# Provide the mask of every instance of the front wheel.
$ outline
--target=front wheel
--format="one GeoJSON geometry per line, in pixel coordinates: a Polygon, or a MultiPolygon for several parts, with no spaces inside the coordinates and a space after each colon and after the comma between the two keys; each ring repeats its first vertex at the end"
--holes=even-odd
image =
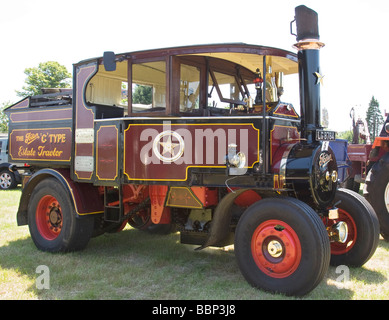
{"type": "Polygon", "coordinates": [[[328,269],[330,257],[330,248],[328,236],[323,224],[318,215],[306,204],[294,198],[283,198],[267,198],[252,205],[244,212],[237,225],[235,236],[235,251],[238,264],[243,275],[251,285],[272,292],[282,293],[288,295],[304,295],[314,289],[323,278],[328,269]]]}
{"type": "Polygon", "coordinates": [[[339,218],[334,220],[328,220],[331,225],[327,224],[327,228],[330,228],[332,224],[342,222],[347,225],[347,234],[342,242],[336,241],[331,242],[331,265],[347,265],[357,267],[361,266],[369,260],[374,253],[377,247],[379,238],[379,224],[377,216],[368,201],[358,194],[348,189],[338,189],[335,198],[335,203],[337,203],[339,218]]]}
{"type": "Polygon", "coordinates": [[[73,204],[67,191],[57,179],[49,178],[38,183],[31,195],[30,201],[28,207],[28,223],[31,236],[37,248],[43,251],[56,252],[62,252],[80,250],[86,246],[92,234],[94,226],[93,220],[88,217],[82,218],[77,217],[73,204]]]}

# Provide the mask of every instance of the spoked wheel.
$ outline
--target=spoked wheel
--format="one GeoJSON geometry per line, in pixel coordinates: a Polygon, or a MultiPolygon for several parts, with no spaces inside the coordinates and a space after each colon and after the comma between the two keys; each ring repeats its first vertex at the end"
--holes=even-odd
{"type": "Polygon", "coordinates": [[[253,286],[272,292],[283,293],[287,295],[302,295],[306,294],[316,287],[323,278],[328,269],[330,257],[330,248],[328,236],[323,224],[318,215],[306,204],[296,199],[280,197],[281,198],[268,198],[251,205],[243,214],[238,223],[235,234],[235,251],[239,267],[246,280],[253,286]]]}
{"type": "Polygon", "coordinates": [[[90,217],[78,218],[67,190],[62,185],[59,181],[53,178],[48,178],[38,183],[31,196],[28,208],[28,223],[31,236],[36,246],[42,251],[59,252],[71,251],[83,249],[87,244],[92,234],[94,223],[90,217]]]}
{"type": "Polygon", "coordinates": [[[371,205],[360,195],[348,189],[339,189],[336,194],[334,203],[338,202],[339,219],[333,220],[329,220],[329,224],[327,224],[327,228],[332,228],[333,224],[345,223],[346,227],[343,232],[345,233],[341,241],[337,240],[331,242],[331,265],[337,266],[342,264],[357,267],[361,266],[369,260],[374,253],[377,247],[379,238],[379,225],[377,217],[371,205]]]}
{"type": "Polygon", "coordinates": [[[151,224],[152,226],[151,215],[151,209],[149,208],[145,208],[140,210],[135,214],[131,215],[131,216],[128,220],[128,224],[132,226],[134,228],[142,230],[147,230],[147,229],[151,224]]]}
{"type": "Polygon", "coordinates": [[[141,210],[135,214],[131,216],[128,220],[128,224],[134,228],[154,234],[169,234],[175,231],[175,224],[154,224],[151,219],[151,209],[152,208],[148,207],[141,210]]]}
{"type": "Polygon", "coordinates": [[[5,171],[0,172],[0,189],[6,190],[15,188],[17,185],[16,178],[14,173],[8,170],[3,170],[5,171]]]}

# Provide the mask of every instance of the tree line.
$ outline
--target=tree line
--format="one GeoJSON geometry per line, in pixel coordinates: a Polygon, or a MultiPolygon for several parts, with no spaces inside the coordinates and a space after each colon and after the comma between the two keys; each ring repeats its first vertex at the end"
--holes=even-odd
{"type": "MultiPolygon", "coordinates": [[[[20,91],[16,90],[16,95],[22,98],[29,96],[38,95],[42,93],[41,88],[71,88],[71,74],[66,67],[55,61],[48,61],[46,62],[39,63],[38,67],[27,68],[23,71],[26,76],[25,84],[20,91]]],[[[8,117],[2,111],[13,103],[9,102],[2,102],[0,109],[0,132],[8,132],[8,117]]]]}
{"type": "MultiPolygon", "coordinates": [[[[363,122],[365,126],[364,130],[368,131],[371,143],[373,142],[376,137],[380,135],[381,130],[385,120],[384,116],[382,114],[378,100],[373,96],[372,96],[367,109],[366,114],[364,119],[354,119],[350,111],[350,116],[352,120],[353,127],[359,124],[356,122],[363,122]]],[[[355,137],[356,132],[352,129],[338,133],[338,138],[348,140],[349,143],[366,143],[366,137],[364,138],[359,137],[355,137]]]]}

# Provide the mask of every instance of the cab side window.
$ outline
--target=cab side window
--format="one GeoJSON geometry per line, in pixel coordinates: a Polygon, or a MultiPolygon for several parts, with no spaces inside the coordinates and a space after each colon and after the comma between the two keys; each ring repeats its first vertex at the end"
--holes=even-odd
{"type": "Polygon", "coordinates": [[[154,62],[134,63],[132,66],[132,112],[136,113],[139,112],[145,112],[162,111],[166,110],[166,61],[152,61],[154,62]]]}

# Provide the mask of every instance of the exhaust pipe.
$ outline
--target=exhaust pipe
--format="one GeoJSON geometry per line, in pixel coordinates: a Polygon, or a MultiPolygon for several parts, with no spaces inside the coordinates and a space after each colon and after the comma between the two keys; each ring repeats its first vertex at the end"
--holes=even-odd
{"type": "Polygon", "coordinates": [[[303,42],[310,40],[317,41],[320,39],[318,27],[318,14],[313,10],[303,5],[301,5],[295,8],[295,20],[291,24],[296,21],[297,35],[292,32],[296,37],[297,42],[305,41],[303,42]]]}
{"type": "Polygon", "coordinates": [[[322,82],[322,76],[320,70],[319,55],[319,51],[324,45],[320,40],[318,25],[318,14],[313,10],[303,5],[295,7],[295,20],[291,22],[291,33],[296,36],[297,43],[293,46],[298,50],[299,78],[302,125],[301,132],[302,138],[306,138],[308,143],[312,143],[315,138],[315,130],[321,128],[320,86],[322,82]],[[297,34],[292,33],[292,27],[294,21],[296,24],[297,34]]]}

